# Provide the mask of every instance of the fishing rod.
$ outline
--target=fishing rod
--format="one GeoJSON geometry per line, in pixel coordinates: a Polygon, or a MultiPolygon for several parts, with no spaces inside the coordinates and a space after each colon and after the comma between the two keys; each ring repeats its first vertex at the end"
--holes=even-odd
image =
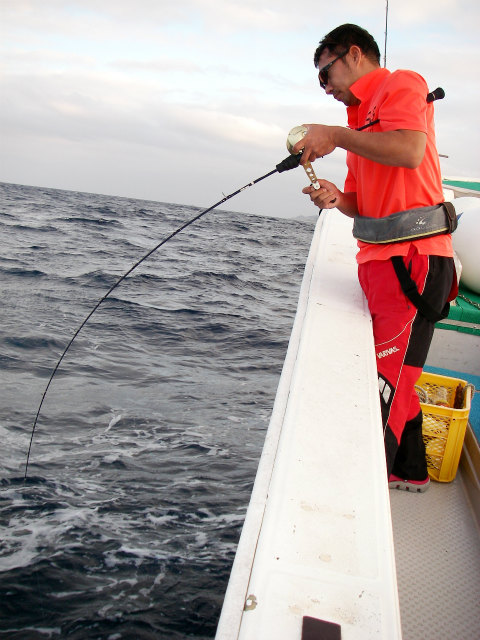
{"type": "MultiPolygon", "coordinates": [[[[132,266],[114,283],[103,297],[98,301],[79,326],[66,346],[55,366],[51,374],[42,396],[33,424],[32,429],[25,467],[24,482],[27,477],[29,461],[35,432],[40,415],[45,399],[54,377],[67,353],[80,332],[100,306],[111,293],[142,263],[166,243],[195,222],[211,211],[248,188],[276,173],[281,173],[299,166],[302,154],[298,153],[287,157],[282,161],[271,171],[249,183],[228,195],[210,207],[204,210],[180,226],[162,240],[142,257],[132,266]]],[[[311,172],[306,171],[312,181],[317,179],[310,166],[311,172]]]]}

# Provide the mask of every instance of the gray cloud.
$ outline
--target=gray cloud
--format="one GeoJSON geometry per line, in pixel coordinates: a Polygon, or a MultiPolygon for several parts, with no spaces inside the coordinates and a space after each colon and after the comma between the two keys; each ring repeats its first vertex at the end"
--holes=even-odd
{"type": "MultiPolygon", "coordinates": [[[[221,4],[208,0],[188,0],[182,4],[143,0],[133,2],[104,0],[75,2],[49,0],[41,4],[19,0],[3,2],[0,116],[0,180],[140,197],[205,206],[271,169],[286,155],[285,140],[289,128],[303,122],[345,123],[345,110],[319,90],[311,58],[317,41],[327,30],[346,20],[364,24],[382,42],[384,17],[375,0],[367,0],[360,8],[350,0],[330,9],[329,24],[317,26],[318,5],[307,0],[300,11],[287,2],[234,2],[221,4]]],[[[442,15],[438,15],[437,2],[408,0],[392,10],[388,56],[390,68],[413,68],[423,75],[432,88],[443,85],[448,97],[436,106],[439,150],[451,157],[443,162],[444,173],[478,174],[478,48],[472,13],[478,15],[477,3],[460,3],[470,9],[470,20],[457,12],[458,3],[441,0],[442,15]]],[[[307,215],[315,212],[299,189],[307,183],[302,169],[269,179],[239,197],[226,208],[275,215],[307,215]]],[[[316,164],[317,173],[341,185],[345,176],[344,152],[338,151],[316,164]]]]}

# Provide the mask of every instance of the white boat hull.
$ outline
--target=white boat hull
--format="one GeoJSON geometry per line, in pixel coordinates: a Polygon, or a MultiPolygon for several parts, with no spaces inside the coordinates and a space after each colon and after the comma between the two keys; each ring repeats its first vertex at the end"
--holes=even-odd
{"type": "Polygon", "coordinates": [[[261,461],[232,573],[217,633],[217,640],[300,639],[303,617],[307,616],[340,625],[342,640],[400,640],[401,634],[393,543],[375,360],[370,316],[356,276],[355,243],[351,234],[351,222],[333,210],[319,219],[307,264],[296,318],[261,461]]]}

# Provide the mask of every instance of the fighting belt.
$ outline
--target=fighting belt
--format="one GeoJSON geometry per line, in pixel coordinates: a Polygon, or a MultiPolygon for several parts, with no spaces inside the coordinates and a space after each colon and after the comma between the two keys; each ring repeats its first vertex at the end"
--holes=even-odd
{"type": "Polygon", "coordinates": [[[401,211],[382,218],[375,218],[356,215],[354,219],[353,230],[354,237],[363,242],[375,244],[390,244],[421,239],[443,234],[452,233],[457,227],[457,218],[454,206],[451,202],[445,202],[438,205],[428,206],[401,211]]]}

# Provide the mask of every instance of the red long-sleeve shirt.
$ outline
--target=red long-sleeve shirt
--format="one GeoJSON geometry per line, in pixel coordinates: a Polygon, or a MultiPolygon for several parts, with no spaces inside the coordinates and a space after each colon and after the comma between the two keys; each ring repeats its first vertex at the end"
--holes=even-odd
{"type": "MultiPolygon", "coordinates": [[[[426,150],[421,164],[415,169],[383,165],[347,151],[348,174],[345,183],[345,192],[356,192],[359,214],[371,217],[384,217],[402,210],[438,204],[443,201],[441,174],[435,139],[433,104],[426,103],[428,88],[424,79],[414,71],[400,70],[391,73],[387,69],[379,68],[363,76],[349,88],[361,103],[347,108],[349,128],[356,129],[379,118],[379,123],[368,128],[361,134],[368,135],[372,132],[403,130],[423,131],[427,136],[426,150]]],[[[357,261],[361,263],[371,260],[383,260],[395,255],[407,255],[413,243],[419,254],[452,257],[453,253],[450,235],[446,234],[409,242],[386,245],[369,244],[358,241],[359,250],[357,261]]]]}

